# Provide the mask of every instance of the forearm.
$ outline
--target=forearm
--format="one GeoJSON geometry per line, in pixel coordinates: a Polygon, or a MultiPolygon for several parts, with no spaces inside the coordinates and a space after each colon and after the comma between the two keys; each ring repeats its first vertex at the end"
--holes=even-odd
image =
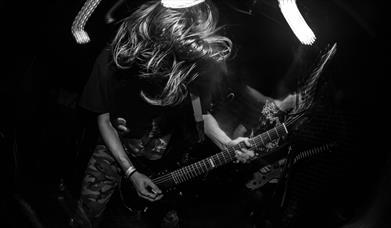
{"type": "Polygon", "coordinates": [[[228,143],[232,141],[232,140],[220,127],[218,123],[214,117],[210,114],[205,114],[207,115],[203,115],[205,135],[209,138],[221,149],[225,149],[225,147],[228,143]]]}
{"type": "Polygon", "coordinates": [[[112,125],[110,121],[110,115],[109,113],[105,113],[98,116],[98,124],[99,130],[103,139],[103,140],[110,151],[123,170],[126,171],[129,167],[133,166],[130,160],[125,151],[120,139],[119,135],[117,131],[112,125]]]}
{"type": "Polygon", "coordinates": [[[289,110],[293,109],[296,104],[296,95],[294,94],[290,94],[284,98],[280,100],[274,100],[274,102],[279,109],[285,112],[289,111],[289,110]]]}
{"type": "Polygon", "coordinates": [[[263,104],[266,103],[267,100],[274,102],[279,109],[283,111],[287,111],[293,108],[295,104],[296,100],[296,95],[294,94],[290,94],[283,98],[279,99],[275,99],[266,96],[261,93],[253,88],[249,86],[246,87],[248,93],[251,97],[255,98],[256,101],[263,104]]]}

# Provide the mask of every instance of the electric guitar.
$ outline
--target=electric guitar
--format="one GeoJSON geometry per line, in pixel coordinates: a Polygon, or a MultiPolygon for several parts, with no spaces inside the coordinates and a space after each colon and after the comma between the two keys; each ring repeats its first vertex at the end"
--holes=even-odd
{"type": "MultiPolygon", "coordinates": [[[[280,179],[285,169],[287,160],[286,159],[281,159],[275,162],[270,165],[270,169],[267,173],[263,173],[259,170],[253,173],[253,178],[246,183],[246,187],[251,190],[255,190],[260,188],[274,179],[280,179]]],[[[321,146],[315,147],[301,152],[296,155],[293,160],[292,165],[296,164],[299,161],[313,156],[325,152],[331,152],[331,150],[335,145],[335,143],[329,143],[321,146]]]]}

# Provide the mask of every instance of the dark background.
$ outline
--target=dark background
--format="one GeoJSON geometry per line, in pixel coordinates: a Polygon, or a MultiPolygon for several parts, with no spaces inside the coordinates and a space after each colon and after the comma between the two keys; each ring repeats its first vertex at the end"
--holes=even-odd
{"type": "MultiPolygon", "coordinates": [[[[91,114],[79,108],[77,102],[95,59],[101,48],[110,40],[117,24],[105,24],[104,15],[115,1],[102,1],[87,23],[86,29],[91,39],[90,43],[81,45],[76,43],[70,31],[72,21],[84,2],[55,0],[51,1],[1,1],[2,72],[0,78],[0,128],[3,182],[1,187],[6,191],[1,206],[7,227],[30,226],[42,220],[44,225],[60,206],[49,203],[54,201],[60,180],[64,180],[71,192],[78,192],[81,175],[91,151],[96,135],[95,121],[91,114]],[[35,212],[37,221],[32,219],[35,212]]],[[[355,202],[358,207],[367,208],[378,193],[378,189],[389,189],[389,150],[385,147],[388,117],[388,93],[386,79],[389,75],[386,71],[389,63],[389,43],[384,34],[388,27],[383,21],[382,5],[374,1],[353,1],[349,0],[317,1],[301,0],[298,4],[306,20],[317,36],[313,49],[323,49],[328,44],[338,42],[338,51],[330,67],[333,88],[330,92],[335,106],[352,117],[354,153],[349,154],[351,169],[346,171],[348,178],[343,186],[338,186],[342,193],[337,198],[348,198],[347,202],[355,202]]],[[[234,42],[236,53],[230,63],[231,69],[243,78],[246,82],[266,95],[276,98],[283,97],[294,90],[298,71],[305,62],[306,53],[310,48],[300,45],[279,11],[276,1],[259,0],[253,6],[251,1],[230,0],[226,1],[215,1],[220,8],[221,24],[228,24],[225,30],[234,42]],[[240,12],[251,10],[252,15],[240,12]]],[[[129,1],[128,6],[130,8],[143,1],[129,1]]],[[[119,19],[127,10],[123,10],[116,15],[119,19]]]]}

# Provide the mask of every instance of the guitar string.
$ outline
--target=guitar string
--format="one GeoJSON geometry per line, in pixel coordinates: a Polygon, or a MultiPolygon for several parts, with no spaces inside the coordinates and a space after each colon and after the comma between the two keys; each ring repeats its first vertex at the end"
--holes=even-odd
{"type": "Polygon", "coordinates": [[[227,158],[225,155],[225,153],[230,151],[224,151],[217,154],[213,155],[207,158],[193,164],[184,167],[175,171],[171,172],[172,176],[168,175],[164,175],[153,180],[157,183],[162,183],[168,180],[175,179],[176,176],[178,181],[178,182],[182,182],[192,178],[191,174],[194,174],[194,176],[199,176],[197,170],[201,172],[199,173],[201,174],[205,173],[210,170],[208,169],[207,165],[203,166],[201,162],[204,162],[204,164],[207,159],[213,159],[217,165],[218,164],[219,164],[221,160],[228,161],[232,160],[233,155],[232,157],[231,153],[228,153],[229,157],[227,158]],[[205,172],[204,170],[202,167],[205,167],[205,172]],[[194,173],[192,170],[193,167],[194,173]]]}
{"type": "MultiPolygon", "coordinates": [[[[169,181],[174,181],[175,183],[175,177],[177,177],[178,182],[182,183],[188,179],[192,179],[191,173],[191,168],[189,167],[194,167],[194,171],[195,169],[196,171],[198,165],[200,166],[202,170],[201,170],[200,174],[207,172],[208,170],[206,166],[206,171],[203,171],[201,162],[205,161],[207,159],[204,159],[196,163],[171,172],[172,176],[168,175],[164,175],[153,180],[156,184],[160,184],[169,181]],[[190,172],[185,172],[187,171],[185,170],[190,171],[190,172]],[[185,175],[188,174],[190,175],[185,175]]],[[[223,160],[227,163],[232,161],[234,157],[235,146],[229,148],[228,147],[228,151],[224,151],[218,154],[214,155],[217,159],[218,160],[214,159],[215,161],[219,161],[223,160]],[[228,159],[225,155],[229,155],[228,159]],[[230,148],[231,150],[230,152],[229,150],[230,148]]],[[[282,124],[274,128],[259,135],[260,140],[264,136],[268,135],[271,140],[272,140],[270,135],[268,133],[273,134],[273,129],[275,132],[273,137],[277,136],[277,139],[279,135],[277,130],[284,126],[282,126],[282,124]]],[[[259,141],[257,137],[259,137],[258,136],[253,138],[254,141],[259,141]]],[[[197,172],[195,171],[195,176],[199,176],[197,172]]],[[[262,144],[264,144],[264,140],[261,140],[262,144]]],[[[214,156],[207,158],[208,159],[212,157],[214,156]]],[[[288,120],[288,124],[290,123],[288,120]]]]}
{"type": "MultiPolygon", "coordinates": [[[[209,171],[207,166],[205,166],[206,170],[203,172],[202,166],[201,162],[205,162],[207,159],[211,159],[214,157],[218,159],[213,159],[217,165],[220,161],[224,160],[223,164],[233,161],[235,148],[236,145],[226,149],[228,151],[223,151],[193,164],[174,171],[169,174],[164,175],[153,180],[155,184],[161,184],[168,181],[172,181],[182,183],[189,179],[189,180],[193,178],[190,174],[195,174],[195,177],[199,175],[196,170],[200,170],[200,175],[209,171]],[[194,168],[195,172],[196,173],[192,173],[191,168],[194,168]],[[202,170],[198,169],[198,164],[201,168],[202,170]],[[175,177],[177,177],[178,181],[175,181],[175,177]],[[225,156],[228,155],[228,158],[225,156]]],[[[251,139],[259,142],[259,138],[261,139],[261,143],[264,144],[264,139],[263,141],[262,136],[266,136],[268,134],[273,134],[273,129],[275,132],[275,136],[279,137],[278,131],[283,125],[281,124],[276,127],[261,134],[251,139]]],[[[270,135],[268,137],[272,140],[270,135]]]]}
{"type": "MultiPolygon", "coordinates": [[[[174,171],[169,174],[164,175],[153,180],[155,184],[159,184],[163,183],[167,181],[172,181],[170,180],[175,179],[174,176],[177,177],[179,183],[181,183],[187,180],[187,179],[191,179],[194,178],[189,175],[185,175],[192,172],[190,167],[194,167],[194,170],[197,169],[200,171],[200,175],[209,171],[207,167],[208,166],[205,166],[206,170],[205,172],[202,168],[200,169],[198,168],[203,166],[199,164],[207,159],[204,159],[200,161],[191,165],[186,166],[182,168],[178,169],[174,171]],[[171,178],[170,174],[174,175],[171,178]]],[[[218,159],[212,159],[215,160],[220,160],[220,161],[224,159],[218,154],[212,156],[207,158],[208,160],[212,157],[216,157],[218,159]]],[[[196,171],[192,173],[196,176],[200,176],[199,175],[196,171]]]]}
{"type": "MultiPolygon", "coordinates": [[[[154,178],[154,182],[157,184],[161,184],[168,181],[172,181],[173,178],[174,180],[174,176],[175,174],[177,178],[179,183],[185,182],[186,181],[192,179],[192,177],[186,174],[189,174],[185,172],[185,169],[189,169],[192,165],[190,165],[174,171],[172,173],[171,171],[172,177],[168,174],[162,176],[155,179],[154,178]]],[[[237,145],[230,147],[225,151],[219,153],[208,158],[216,157],[217,159],[218,157],[217,161],[221,160],[221,156],[225,155],[223,154],[227,152],[228,152],[228,154],[234,153],[235,148],[233,148],[237,145]]],[[[286,126],[288,127],[304,115],[304,112],[300,113],[297,114],[299,115],[293,117],[292,119],[288,119],[286,126]]],[[[261,139],[263,135],[268,134],[269,130],[259,135],[253,138],[254,139],[256,140],[258,136],[259,136],[261,139]]],[[[273,129],[275,130],[284,125],[282,124],[281,124],[274,128],[273,129]]],[[[262,139],[262,143],[264,144],[264,142],[262,139]]],[[[232,154],[231,157],[230,159],[232,159],[232,154]]],[[[195,163],[196,164],[199,162],[195,163]]]]}
{"type": "MultiPolygon", "coordinates": [[[[205,172],[209,171],[207,166],[205,164],[205,170],[203,169],[202,162],[204,162],[208,159],[211,159],[211,157],[214,157],[218,159],[213,159],[216,163],[217,164],[223,161],[223,163],[227,163],[232,161],[235,156],[233,155],[236,148],[235,149],[235,146],[227,149],[232,151],[224,151],[193,164],[171,172],[173,176],[167,175],[162,176],[153,180],[156,184],[160,184],[167,181],[172,181],[172,179],[176,179],[173,177],[178,177],[180,183],[181,182],[185,181],[188,179],[193,179],[192,174],[194,174],[194,176],[199,176],[197,170],[200,171],[200,174],[207,173],[205,172]],[[180,176],[184,178],[180,178],[177,176],[180,176]],[[192,170],[193,167],[194,173],[192,170]]],[[[267,132],[272,132],[269,134],[273,134],[278,137],[278,133],[272,133],[274,132],[270,130],[260,135],[265,135],[270,133],[267,132]]],[[[272,129],[273,130],[277,132],[279,131],[276,128],[281,127],[280,125],[272,129]]],[[[253,138],[256,140],[256,137],[253,138]]]]}

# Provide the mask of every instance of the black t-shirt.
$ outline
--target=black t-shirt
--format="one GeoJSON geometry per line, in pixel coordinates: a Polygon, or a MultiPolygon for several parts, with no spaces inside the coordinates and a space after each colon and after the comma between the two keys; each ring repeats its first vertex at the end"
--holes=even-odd
{"type": "MultiPolygon", "coordinates": [[[[113,61],[110,48],[105,48],[100,54],[96,60],[90,77],[85,86],[80,102],[80,106],[88,110],[98,114],[109,113],[114,127],[116,125],[115,120],[120,117],[126,120],[130,133],[124,137],[130,138],[145,139],[148,135],[155,134],[153,137],[161,139],[168,135],[170,135],[176,130],[191,131],[196,129],[183,129],[190,126],[195,127],[188,122],[194,122],[194,117],[191,102],[189,97],[184,100],[180,105],[172,106],[161,106],[151,105],[142,98],[140,94],[141,90],[151,91],[159,89],[148,81],[137,76],[138,72],[137,66],[126,70],[117,68],[113,61]]],[[[209,112],[219,98],[223,96],[223,90],[219,85],[225,76],[226,72],[225,64],[221,64],[213,61],[201,60],[198,64],[198,68],[199,76],[190,84],[189,89],[192,93],[200,97],[203,114],[209,112]]]]}

